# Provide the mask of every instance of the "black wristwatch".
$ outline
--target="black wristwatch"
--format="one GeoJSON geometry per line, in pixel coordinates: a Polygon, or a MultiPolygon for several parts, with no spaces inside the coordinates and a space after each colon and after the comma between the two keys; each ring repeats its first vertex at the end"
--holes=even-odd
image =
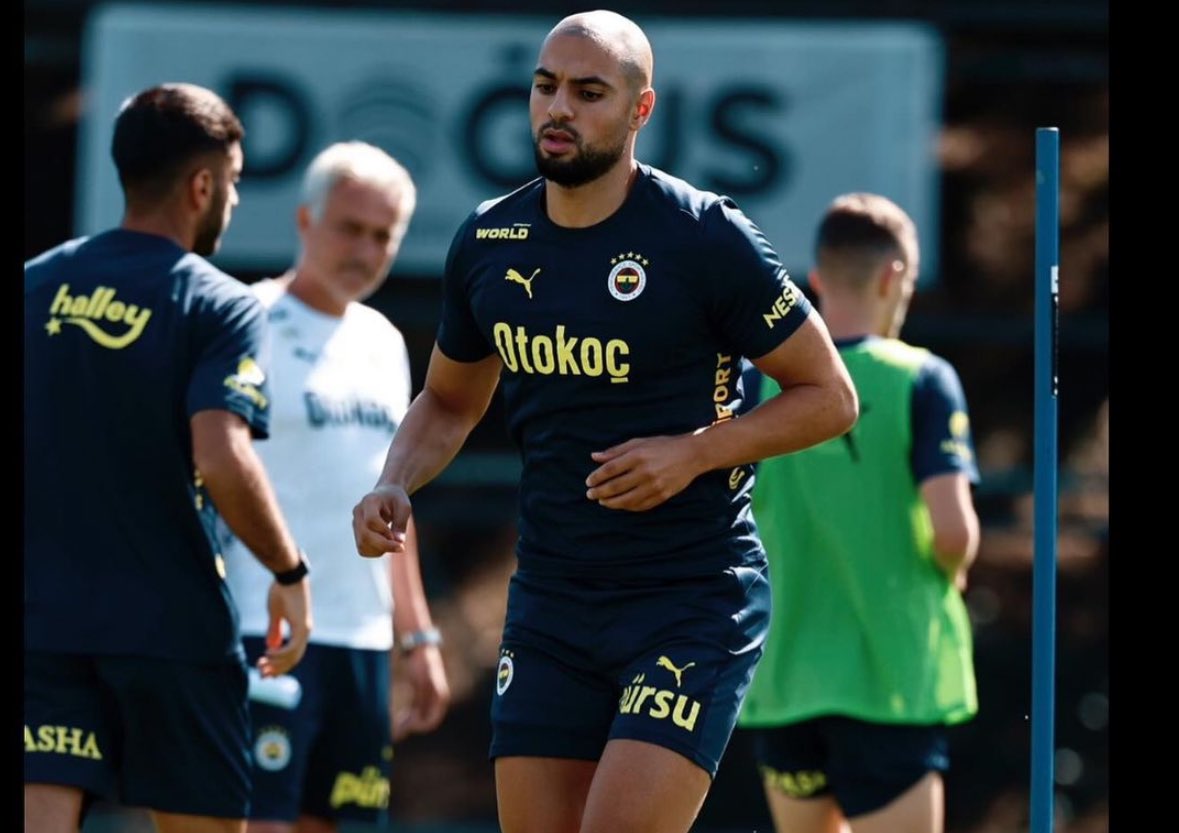
{"type": "Polygon", "coordinates": [[[274,573],[274,580],[281,585],[288,586],[296,584],[304,579],[309,573],[309,565],[305,554],[300,549],[299,556],[299,561],[298,565],[288,570],[274,573]]]}

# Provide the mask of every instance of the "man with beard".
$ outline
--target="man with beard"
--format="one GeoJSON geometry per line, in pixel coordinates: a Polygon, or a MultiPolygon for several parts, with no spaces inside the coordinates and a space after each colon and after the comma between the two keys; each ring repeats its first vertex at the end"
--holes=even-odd
{"type": "Polygon", "coordinates": [[[650,44],[637,24],[611,11],[594,11],[565,17],[545,37],[532,78],[530,117],[540,178],[477,208],[458,230],[446,261],[441,321],[423,392],[415,399],[391,444],[380,479],[352,512],[358,553],[369,558],[404,547],[412,494],[438,474],[457,453],[501,382],[510,433],[523,454],[516,571],[511,580],[491,715],[499,820],[504,833],[686,833],[699,811],[728,741],[770,618],[765,556],[749,511],[750,463],[763,457],[795,451],[846,432],[857,416],[856,392],[822,322],[789,278],[768,240],[729,198],[704,191],[634,159],[635,140],[655,105],[650,44]],[[740,357],[781,383],[782,392],[735,419],[740,357]]]}
{"type": "MultiPolygon", "coordinates": [[[[278,498],[298,539],[316,554],[315,632],[303,661],[292,675],[302,695],[296,700],[271,700],[260,685],[249,703],[255,729],[255,775],[249,833],[330,833],[343,821],[379,823],[387,809],[394,740],[437,727],[449,706],[449,686],[423,586],[413,524],[405,550],[381,559],[358,559],[346,519],[356,496],[379,474],[384,451],[409,405],[412,383],[404,336],[381,312],[361,302],[384,284],[415,210],[416,189],[406,169],[381,149],[360,141],[336,142],[318,153],[304,173],[302,198],[295,214],[301,247],[295,265],[281,277],[259,281],[251,287],[268,311],[272,344],[272,435],[258,450],[272,477],[278,498]],[[410,685],[409,703],[391,702],[391,664],[399,662],[410,685]],[[347,784],[364,784],[362,789],[340,789],[347,784]]],[[[240,540],[233,539],[224,548],[231,587],[242,608],[242,633],[248,659],[264,653],[267,622],[263,594],[268,578],[240,540]]]]}
{"type": "Polygon", "coordinates": [[[124,102],[115,121],[112,150],[126,202],[120,227],[61,244],[25,263],[24,400],[24,787],[25,831],[76,832],[96,796],[149,809],[160,833],[242,831],[249,805],[250,775],[247,669],[238,631],[238,618],[215,537],[219,515],[273,576],[267,590],[268,648],[256,664],[264,677],[284,674],[303,657],[312,623],[307,563],[290,533],[250,438],[267,436],[269,415],[265,310],[247,287],[208,263],[231,216],[243,163],[241,122],[214,92],[189,84],[166,84],[144,90],[124,102]]]}

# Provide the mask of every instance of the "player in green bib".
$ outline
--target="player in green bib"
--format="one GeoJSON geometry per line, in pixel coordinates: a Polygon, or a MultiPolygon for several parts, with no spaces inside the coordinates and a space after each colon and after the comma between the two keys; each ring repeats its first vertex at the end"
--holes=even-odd
{"type": "MultiPolygon", "coordinates": [[[[970,719],[978,711],[970,621],[961,593],[980,538],[970,485],[978,480],[964,394],[956,371],[943,358],[898,340],[918,271],[917,234],[912,220],[893,202],[875,194],[847,194],[833,201],[817,230],[815,270],[808,276],[824,317],[860,395],[860,417],[851,432],[809,449],[762,461],[753,490],[753,511],[769,557],[774,609],[764,653],[738,723],[751,730],[772,816],[779,833],[830,833],[846,820],[855,833],[939,833],[944,827],[944,772],[950,765],[945,727],[970,719]]],[[[778,392],[772,379],[763,380],[762,397],[778,392]]]]}

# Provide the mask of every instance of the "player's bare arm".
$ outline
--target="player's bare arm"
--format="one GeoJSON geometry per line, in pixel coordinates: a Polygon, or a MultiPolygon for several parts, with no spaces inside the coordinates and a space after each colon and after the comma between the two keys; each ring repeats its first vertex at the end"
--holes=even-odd
{"type": "Polygon", "coordinates": [[[980,537],[980,525],[973,503],[970,482],[966,474],[958,471],[927,478],[920,486],[922,497],[929,510],[934,534],[934,556],[939,566],[953,584],[961,590],[966,588],[966,574],[977,553],[980,537]]]}
{"type": "Polygon", "coordinates": [[[353,530],[359,554],[366,557],[378,557],[387,552],[402,552],[411,510],[409,496],[434,478],[451,462],[486,411],[499,379],[501,361],[497,353],[477,362],[458,362],[448,358],[435,346],[432,353],[423,390],[411,404],[391,444],[377,485],[353,508],[353,530]]]}
{"type": "MultiPolygon", "coordinates": [[[[439,645],[432,642],[425,642],[409,649],[401,661],[410,685],[409,702],[395,702],[391,688],[389,702],[393,742],[398,742],[409,735],[432,731],[441,723],[449,708],[451,694],[439,645]]],[[[421,575],[417,534],[412,518],[408,522],[405,550],[390,557],[391,584],[394,601],[394,628],[401,641],[406,635],[431,631],[434,627],[421,575]]]]}
{"type": "Polygon", "coordinates": [[[797,331],[768,354],[752,361],[759,370],[776,380],[783,390],[739,419],[725,421],[685,436],[636,438],[591,455],[600,466],[587,477],[587,497],[608,508],[642,511],[657,506],[678,493],[703,472],[729,467],[795,451],[843,434],[851,428],[858,416],[858,400],[852,381],[819,316],[813,312],[797,331]]]}
{"type": "MultiPolygon", "coordinates": [[[[272,573],[283,573],[300,565],[300,553],[283,520],[277,499],[262,463],[253,446],[249,427],[241,417],[226,410],[205,410],[194,414],[190,421],[195,465],[219,513],[231,530],[272,573]]],[[[267,654],[258,660],[263,676],[275,676],[291,670],[304,655],[312,627],[312,620],[309,583],[305,579],[292,585],[272,584],[268,600],[270,619],[267,654]],[[285,620],[288,627],[288,640],[283,644],[281,626],[285,620]]]]}

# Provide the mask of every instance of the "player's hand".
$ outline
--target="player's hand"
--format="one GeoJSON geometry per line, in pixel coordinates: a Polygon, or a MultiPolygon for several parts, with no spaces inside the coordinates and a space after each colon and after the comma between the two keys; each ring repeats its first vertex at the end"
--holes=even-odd
{"type": "Polygon", "coordinates": [[[411,514],[411,502],[405,490],[397,485],[382,485],[365,495],[353,509],[353,531],[358,553],[365,557],[379,557],[388,552],[402,552],[405,546],[407,525],[411,514]]]}
{"type": "Polygon", "coordinates": [[[272,677],[287,673],[295,667],[304,655],[312,628],[310,585],[309,578],[304,579],[292,585],[283,585],[272,581],[268,594],[267,604],[269,619],[266,641],[266,652],[257,660],[257,666],[263,677],[272,677]],[[283,641],[283,623],[286,623],[287,639],[283,641]]]}
{"type": "Polygon", "coordinates": [[[603,451],[593,452],[590,457],[600,465],[586,478],[587,498],[607,508],[634,511],[643,511],[658,506],[687,487],[699,473],[684,437],[661,437],[632,439],[603,451]]]}
{"type": "Polygon", "coordinates": [[[429,732],[440,725],[449,708],[451,694],[440,649],[435,645],[422,645],[402,658],[412,692],[412,702],[403,706],[390,702],[392,733],[394,742],[398,742],[409,735],[429,732]]]}

